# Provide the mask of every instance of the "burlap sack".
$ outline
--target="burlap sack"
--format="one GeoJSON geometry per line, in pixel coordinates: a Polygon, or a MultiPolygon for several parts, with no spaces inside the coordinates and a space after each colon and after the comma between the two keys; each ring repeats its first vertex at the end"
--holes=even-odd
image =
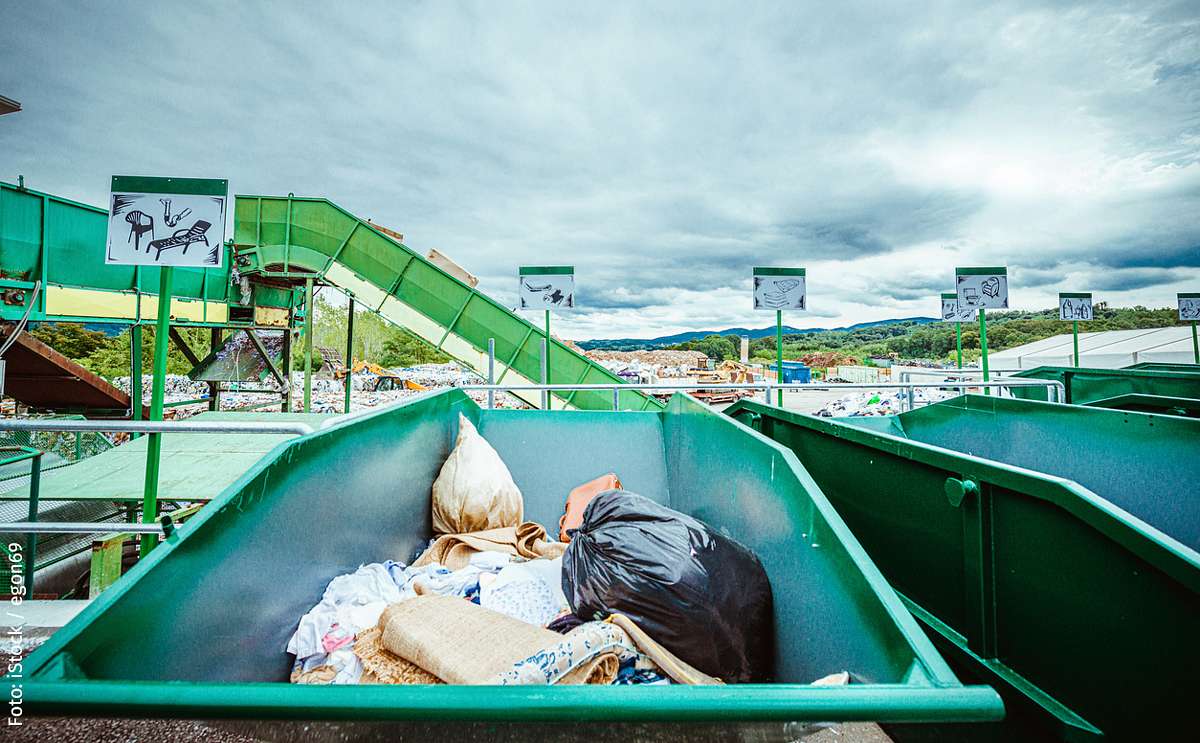
{"type": "Polygon", "coordinates": [[[353,650],[362,663],[364,671],[359,683],[364,684],[443,684],[442,680],[413,663],[392,653],[381,645],[382,631],[376,626],[363,631],[356,638],[353,650]]]}
{"type": "Polygon", "coordinates": [[[432,529],[435,534],[461,534],[519,525],[523,518],[523,498],[508,469],[495,450],[478,432],[470,421],[460,412],[458,434],[454,448],[442,467],[432,487],[432,529]]]}
{"type": "MultiPolygon", "coordinates": [[[[500,675],[511,670],[515,664],[563,640],[562,635],[481,607],[457,597],[428,595],[415,597],[390,606],[381,617],[382,645],[388,652],[413,663],[450,684],[495,684],[500,675]]],[[[572,684],[610,684],[615,678],[620,664],[615,653],[602,653],[593,657],[583,657],[570,671],[559,677],[549,679],[549,683],[572,684]]]]}
{"type": "Polygon", "coordinates": [[[500,552],[529,559],[544,558],[553,559],[562,555],[566,545],[559,543],[546,541],[547,534],[544,527],[534,522],[525,522],[516,527],[506,527],[461,534],[448,534],[438,537],[434,543],[411,564],[416,567],[436,562],[454,572],[468,566],[472,554],[483,551],[500,552]]]}

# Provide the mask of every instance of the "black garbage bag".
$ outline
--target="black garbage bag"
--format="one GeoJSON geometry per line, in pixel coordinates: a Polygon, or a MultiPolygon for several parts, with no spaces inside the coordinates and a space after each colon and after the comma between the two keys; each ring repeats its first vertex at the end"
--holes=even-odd
{"type": "Polygon", "coordinates": [[[769,682],[772,676],[774,641],[771,587],[759,559],[743,545],[719,534],[700,521],[635,494],[613,489],[596,496],[586,507],[581,528],[570,531],[571,540],[563,559],[563,589],[575,615],[589,620],[617,613],[626,615],[670,651],[699,670],[730,683],[769,682]]]}

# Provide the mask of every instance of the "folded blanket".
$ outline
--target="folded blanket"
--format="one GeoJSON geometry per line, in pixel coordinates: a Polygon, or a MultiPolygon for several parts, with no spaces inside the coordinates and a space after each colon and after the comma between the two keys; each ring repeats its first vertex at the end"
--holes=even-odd
{"type": "Polygon", "coordinates": [[[454,572],[468,565],[472,554],[485,551],[499,552],[530,559],[544,557],[552,559],[562,556],[566,545],[547,541],[547,534],[544,527],[534,522],[524,522],[515,527],[504,527],[462,534],[448,534],[440,537],[421,555],[411,565],[417,567],[437,562],[454,572]]]}

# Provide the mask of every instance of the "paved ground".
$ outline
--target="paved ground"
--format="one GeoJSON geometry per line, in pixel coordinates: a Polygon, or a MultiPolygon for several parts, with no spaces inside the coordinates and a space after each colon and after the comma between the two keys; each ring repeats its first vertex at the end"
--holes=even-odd
{"type": "Polygon", "coordinates": [[[502,725],[482,724],[454,725],[417,723],[401,726],[386,724],[351,725],[339,723],[303,723],[267,724],[251,722],[201,722],[166,720],[48,718],[27,720],[24,726],[0,730],[0,740],[17,742],[54,741],[61,743],[150,743],[186,741],[205,743],[384,743],[513,743],[585,741],[589,743],[687,743],[696,742],[731,743],[791,743],[802,739],[806,743],[890,743],[890,739],[875,725],[857,723],[816,730],[781,724],[746,726],[694,725],[671,727],[644,725],[502,725]]]}

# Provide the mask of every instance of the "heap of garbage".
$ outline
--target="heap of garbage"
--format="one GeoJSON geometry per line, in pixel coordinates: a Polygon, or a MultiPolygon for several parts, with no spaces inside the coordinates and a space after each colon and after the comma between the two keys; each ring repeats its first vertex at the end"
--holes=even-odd
{"type": "MultiPolygon", "coordinates": [[[[831,401],[813,414],[820,417],[853,417],[895,415],[908,410],[908,391],[903,389],[893,389],[877,391],[866,391],[845,396],[831,401]]],[[[913,405],[917,407],[941,401],[959,395],[957,390],[926,388],[918,388],[913,391],[913,405]]]]}
{"type": "Polygon", "coordinates": [[[655,383],[661,378],[679,378],[688,376],[688,371],[706,366],[708,358],[705,354],[695,351],[666,350],[613,351],[596,350],[585,352],[588,357],[629,382],[655,383]]]}
{"type": "Polygon", "coordinates": [[[606,473],[567,492],[556,538],[543,525],[525,520],[523,495],[499,454],[461,413],[457,441],[431,488],[430,539],[407,563],[394,559],[360,565],[356,571],[332,578],[319,602],[300,618],[286,647],[293,664],[293,684],[462,684],[501,685],[769,683],[773,676],[774,634],[771,586],[761,562],[751,550],[691,517],[624,489],[616,473],[606,473]]]}

